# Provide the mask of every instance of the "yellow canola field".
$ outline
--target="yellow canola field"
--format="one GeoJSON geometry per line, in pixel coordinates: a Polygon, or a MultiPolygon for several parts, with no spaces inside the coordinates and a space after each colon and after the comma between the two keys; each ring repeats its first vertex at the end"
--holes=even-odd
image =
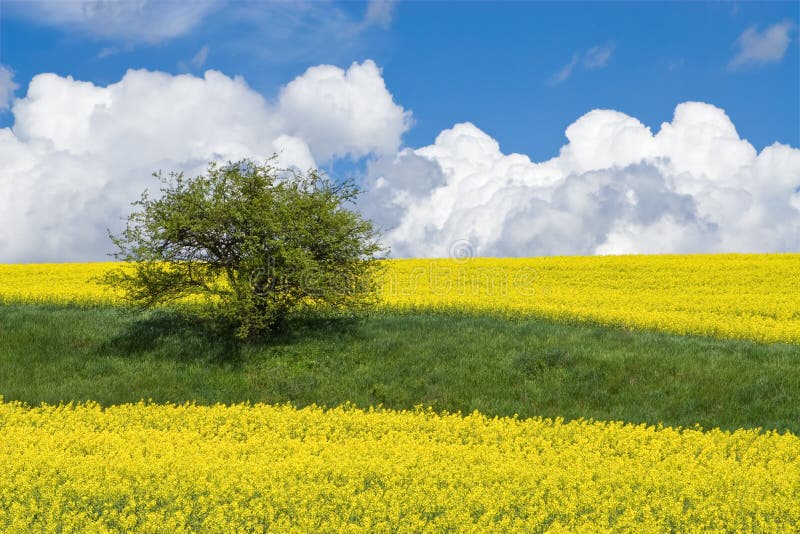
{"type": "Polygon", "coordinates": [[[481,311],[498,311],[514,315],[529,314],[566,321],[585,321],[609,325],[660,330],[680,334],[693,334],[768,342],[800,343],[800,254],[727,254],[723,255],[663,255],[476,259],[459,262],[452,260],[391,260],[385,276],[384,302],[398,306],[453,308],[481,311]]]}
{"type": "MultiPolygon", "coordinates": [[[[649,328],[681,334],[695,334],[769,342],[800,343],[800,254],[720,255],[678,255],[522,258],[453,260],[388,260],[383,273],[382,300],[389,307],[449,309],[522,315],[533,315],[569,321],[585,321],[636,328],[649,328]]],[[[0,300],[99,303],[116,303],[119,297],[88,280],[114,265],[109,263],[84,264],[0,265],[0,300]]]]}
{"type": "Polygon", "coordinates": [[[504,418],[491,419],[476,413],[466,417],[422,411],[361,410],[347,406],[328,410],[262,405],[217,406],[134,404],[101,408],[95,404],[29,407],[0,401],[0,529],[4,532],[88,532],[133,531],[164,532],[405,532],[504,532],[567,531],[572,532],[739,531],[788,532],[800,529],[800,437],[746,429],[733,432],[670,429],[599,422],[504,418]]]}

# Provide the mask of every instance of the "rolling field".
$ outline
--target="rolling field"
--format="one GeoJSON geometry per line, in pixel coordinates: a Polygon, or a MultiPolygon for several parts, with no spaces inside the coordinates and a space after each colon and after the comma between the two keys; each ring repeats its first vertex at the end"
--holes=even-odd
{"type": "Polygon", "coordinates": [[[215,326],[171,308],[134,316],[118,305],[120,299],[87,280],[108,270],[109,264],[0,265],[0,475],[0,531],[48,531],[342,531],[365,532],[428,531],[794,531],[800,523],[800,255],[750,255],[441,260],[390,260],[383,273],[382,306],[354,315],[301,315],[293,318],[290,330],[257,343],[240,343],[215,326]]]}
{"type": "MultiPolygon", "coordinates": [[[[385,306],[396,309],[439,309],[535,316],[565,321],[593,322],[606,325],[653,329],[680,334],[691,334],[758,341],[800,343],[800,254],[777,254],[763,255],[731,254],[727,255],[571,257],[551,257],[516,259],[427,260],[389,260],[384,263],[381,298],[385,306]]],[[[119,296],[90,280],[101,275],[114,265],[109,263],[82,264],[0,265],[0,301],[96,304],[119,303],[119,296]]]]}

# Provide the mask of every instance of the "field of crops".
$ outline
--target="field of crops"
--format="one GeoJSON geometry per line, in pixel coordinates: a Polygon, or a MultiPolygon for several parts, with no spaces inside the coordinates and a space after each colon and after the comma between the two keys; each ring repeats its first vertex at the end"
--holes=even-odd
{"type": "MultiPolygon", "coordinates": [[[[383,275],[383,300],[386,305],[396,307],[446,308],[497,313],[528,314],[561,320],[576,320],[639,328],[649,328],[681,334],[694,334],[768,342],[800,343],[800,254],[773,254],[767,255],[691,255],[583,257],[551,257],[520,259],[423,260],[389,260],[383,275]]],[[[112,264],[91,263],[87,264],[0,265],[0,298],[12,301],[47,301],[97,303],[113,303],[118,298],[102,287],[86,281],[105,272],[112,264]]]]}
{"type": "Polygon", "coordinates": [[[532,532],[544,529],[584,532],[621,531],[790,531],[800,526],[800,439],[791,435],[688,430],[581,421],[489,419],[476,413],[466,417],[421,411],[398,412],[341,407],[329,411],[266,406],[122,405],[104,409],[92,404],[28,408],[14,403],[0,403],[0,528],[5,532],[47,531],[58,525],[65,531],[254,531],[268,528],[280,532],[510,531],[532,532]]]}
{"type": "MultiPolygon", "coordinates": [[[[616,531],[797,531],[800,527],[800,439],[795,434],[745,429],[729,432],[712,429],[682,429],[610,422],[548,420],[437,413],[429,410],[397,411],[347,405],[329,409],[266,405],[120,404],[103,408],[93,403],[29,406],[0,400],[0,532],[232,531],[321,532],[518,531],[591,532],[616,531]]],[[[569,322],[575,321],[762,342],[800,343],[800,254],[762,255],[570,257],[558,258],[387,261],[382,280],[382,305],[392,309],[458,310],[478,314],[529,315],[569,322]]],[[[82,264],[0,265],[0,303],[64,303],[115,305],[121,299],[90,280],[113,266],[107,262],[82,264]]],[[[71,349],[93,343],[86,337],[68,341],[71,349]]],[[[788,387],[785,401],[794,402],[788,387]]]]}

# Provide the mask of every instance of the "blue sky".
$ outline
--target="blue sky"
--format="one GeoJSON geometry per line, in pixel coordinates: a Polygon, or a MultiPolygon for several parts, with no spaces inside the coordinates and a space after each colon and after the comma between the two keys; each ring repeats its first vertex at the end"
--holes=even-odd
{"type": "Polygon", "coordinates": [[[731,68],[729,64],[736,53],[736,39],[749,27],[760,29],[787,20],[797,22],[800,17],[800,2],[652,2],[578,3],[401,2],[393,6],[389,20],[348,37],[345,26],[362,18],[367,6],[361,2],[315,7],[311,13],[275,14],[279,10],[259,2],[249,6],[241,2],[215,9],[185,33],[151,43],[94,34],[65,25],[44,24],[18,6],[5,5],[0,32],[0,62],[12,68],[23,95],[27,80],[42,72],[53,72],[104,85],[119,80],[128,68],[144,68],[176,73],[214,68],[230,75],[242,75],[254,89],[269,97],[312,64],[331,63],[342,67],[369,58],[376,60],[396,101],[414,112],[415,122],[403,140],[412,147],[430,143],[438,132],[460,121],[471,121],[497,139],[505,152],[523,152],[538,160],[553,156],[564,141],[564,129],[579,116],[594,108],[612,108],[634,116],[653,129],[670,120],[675,104],[692,99],[712,103],[726,110],[742,136],[759,149],[775,141],[800,146],[800,65],[796,38],[780,61],[731,68]],[[573,56],[604,45],[614,48],[605,67],[589,70],[578,65],[567,79],[553,84],[551,78],[572,61],[573,56]],[[191,65],[190,59],[206,45],[208,57],[200,69],[191,65]],[[319,29],[319,37],[308,36],[319,29]]]}
{"type": "Polygon", "coordinates": [[[207,162],[280,155],[282,164],[299,168],[319,167],[337,178],[352,177],[366,190],[357,207],[380,227],[393,256],[442,257],[466,243],[481,256],[723,252],[800,252],[800,2],[314,2],[116,0],[1,1],[0,13],[0,262],[97,260],[110,252],[106,229],[118,230],[132,200],[152,185],[151,172],[158,169],[200,173],[207,162]]]}

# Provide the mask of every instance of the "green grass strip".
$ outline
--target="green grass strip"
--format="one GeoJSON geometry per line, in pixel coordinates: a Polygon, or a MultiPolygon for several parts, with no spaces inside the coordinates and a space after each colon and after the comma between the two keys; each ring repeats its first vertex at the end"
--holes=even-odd
{"type": "Polygon", "coordinates": [[[728,430],[759,427],[800,433],[800,346],[714,339],[524,318],[505,318],[489,315],[384,311],[357,318],[298,319],[287,332],[257,344],[241,345],[212,325],[165,310],[135,317],[118,308],[26,305],[0,305],[0,393],[7,401],[20,400],[31,404],[91,400],[107,405],[139,401],[217,403],[255,402],[334,406],[350,401],[361,407],[379,405],[398,410],[428,405],[436,410],[467,413],[477,410],[490,416],[589,418],[675,426],[719,427],[728,430]]]}

